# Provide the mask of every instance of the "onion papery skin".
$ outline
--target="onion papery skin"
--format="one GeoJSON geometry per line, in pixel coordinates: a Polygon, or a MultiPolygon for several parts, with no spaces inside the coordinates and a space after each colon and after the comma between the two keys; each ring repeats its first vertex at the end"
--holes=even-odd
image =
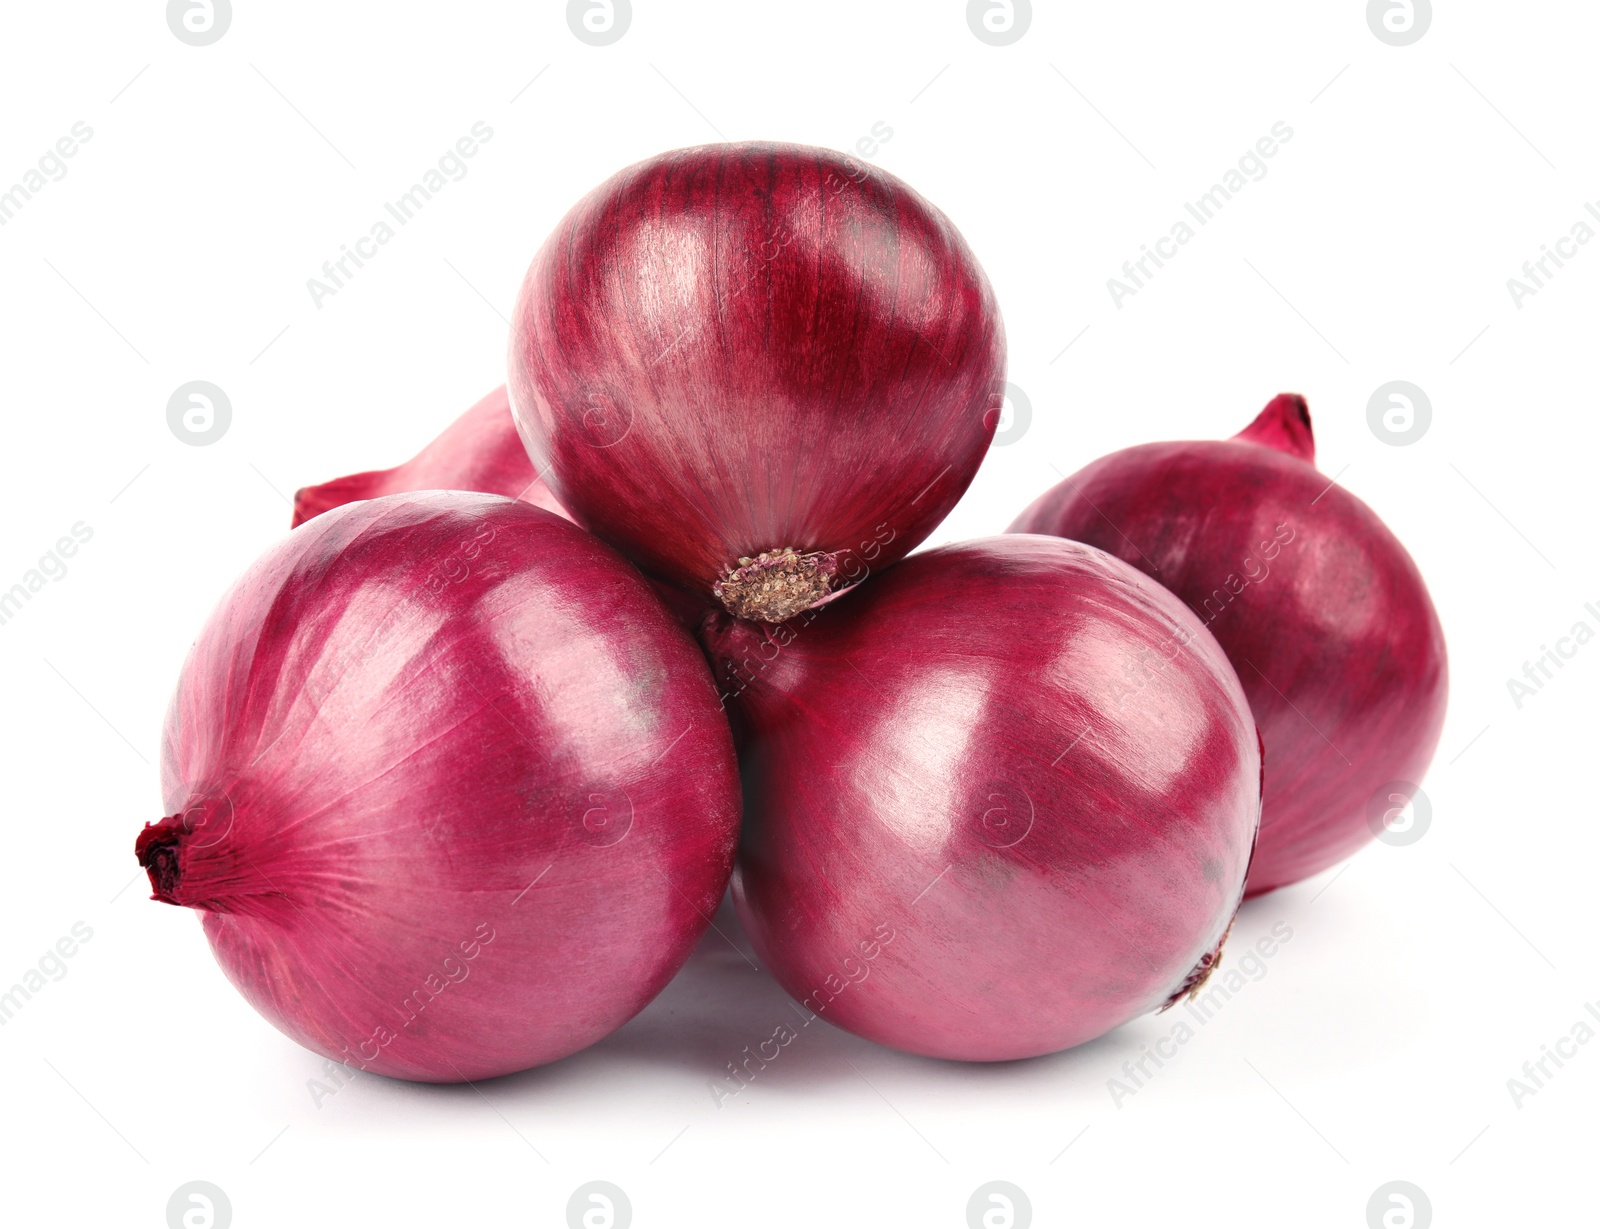
{"type": "Polygon", "coordinates": [[[1421,575],[1406,550],[1368,506],[1315,469],[1310,417],[1304,398],[1287,393],[1274,399],[1243,433],[1231,440],[1147,444],[1117,452],[1094,462],[1041,497],[1010,527],[1012,532],[1057,534],[1104,549],[1156,579],[1183,600],[1209,627],[1239,674],[1264,739],[1266,771],[1262,831],[1247,890],[1251,896],[1303,880],[1355,853],[1382,828],[1374,819],[1374,796],[1387,786],[1419,784],[1433,756],[1443,724],[1448,688],[1446,648],[1440,622],[1421,575]]]}
{"type": "Polygon", "coordinates": [[[759,954],[787,991],[819,1017],[886,1046],[939,1058],[990,1061],[1044,1055],[1091,1039],[1193,987],[1210,968],[1240,902],[1259,813],[1261,756],[1244,694],[1220,649],[1181,602],[1106,553],[1055,538],[1012,536],[946,546],[912,556],[827,606],[772,629],[713,614],[702,632],[723,690],[739,713],[746,816],[734,878],[735,905],[759,954]]]}
{"type": "Polygon", "coordinates": [[[1004,399],[1004,336],[991,288],[971,252],[949,220],[896,177],[832,151],[783,144],[737,143],[672,151],[625,169],[585,197],[558,225],[530,266],[514,315],[509,364],[512,409],[537,468],[576,520],[656,576],[754,617],[779,620],[907,554],[938,524],[966,489],[990,444],[1004,399]],[[731,596],[730,572],[790,548],[814,563],[806,579],[758,616],[731,596]]]}
{"type": "Polygon", "coordinates": [[[191,650],[166,720],[161,780],[168,817],[140,833],[137,851],[159,899],[196,908],[222,969],[259,1012],[301,1045],[354,1068],[425,1082],[478,1080],[553,1061],[601,1039],[639,1011],[682,965],[719,901],[731,868],[741,804],[732,742],[704,658],[634,569],[579,528],[533,507],[498,496],[440,492],[386,496],[321,514],[264,555],[225,598],[191,650]]]}
{"type": "Polygon", "coordinates": [[[456,490],[481,492],[517,498],[572,520],[537,474],[512,420],[507,389],[503,385],[472,406],[412,459],[391,469],[362,472],[296,490],[292,524],[294,528],[317,515],[350,502],[391,494],[429,490],[456,490]]]}

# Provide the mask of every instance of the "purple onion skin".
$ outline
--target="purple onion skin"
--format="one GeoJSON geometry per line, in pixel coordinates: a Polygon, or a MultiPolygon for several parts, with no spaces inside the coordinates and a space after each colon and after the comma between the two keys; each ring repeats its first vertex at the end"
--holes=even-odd
{"type": "Polygon", "coordinates": [[[701,633],[741,720],[746,819],[734,881],[735,904],[758,953],[788,992],[822,1018],[876,1042],[922,1055],[984,1062],[1042,1055],[1084,1042],[1191,989],[1211,967],[1241,899],[1260,807],[1260,747],[1244,694],[1218,645],[1184,606],[1157,585],[1103,552],[1050,537],[989,537],[912,556],[826,607],[772,629],[713,615],[701,633]]]}
{"type": "Polygon", "coordinates": [[[1369,507],[1316,470],[1309,414],[1303,397],[1285,394],[1273,400],[1251,426],[1232,440],[1149,444],[1120,451],[1096,461],[1042,496],[1011,525],[1011,532],[1056,534],[1105,549],[1164,584],[1204,620],[1237,670],[1264,739],[1266,772],[1261,836],[1247,887],[1252,896],[1305,879],[1353,854],[1376,834],[1373,796],[1390,783],[1420,784],[1440,737],[1448,693],[1446,651],[1441,625],[1423,581],[1407,551],[1369,507]]]}
{"type": "Polygon", "coordinates": [[[640,1011],[684,962],[718,904],[731,868],[741,805],[732,743],[705,660],[634,569],[577,527],[523,503],[489,495],[431,492],[354,503],[318,516],[264,555],[225,598],[192,649],[166,720],[161,781],[168,818],[142,831],[137,848],[159,900],[196,908],[221,967],[255,1009],[301,1045],[356,1068],[429,1083],[482,1079],[553,1061],[599,1040],[640,1011]]]}
{"type": "Polygon", "coordinates": [[[705,596],[739,561],[786,548],[819,553],[846,584],[854,559],[880,567],[912,550],[944,518],[972,480],[993,435],[1003,401],[1004,337],[992,290],[970,250],[947,218],[896,177],[832,151],[782,144],[740,143],[672,151],[625,169],[585,197],[547,239],[526,276],[514,317],[509,366],[512,407],[535,464],[576,520],[653,574],[705,596]]]}
{"type": "Polygon", "coordinates": [[[295,496],[292,528],[317,515],[350,502],[391,494],[428,490],[457,490],[482,492],[518,498],[571,520],[535,471],[514,425],[506,387],[501,386],[474,404],[411,460],[390,469],[358,473],[299,489],[295,496]]]}
{"type": "MultiPolygon", "coordinates": [[[[574,519],[536,474],[513,422],[505,386],[498,388],[461,415],[412,459],[392,469],[361,472],[296,491],[292,527],[346,503],[392,494],[444,490],[471,491],[510,496],[554,514],[570,522],[574,519]]],[[[654,590],[687,630],[693,631],[709,607],[709,601],[669,585],[657,583],[654,590]]]]}

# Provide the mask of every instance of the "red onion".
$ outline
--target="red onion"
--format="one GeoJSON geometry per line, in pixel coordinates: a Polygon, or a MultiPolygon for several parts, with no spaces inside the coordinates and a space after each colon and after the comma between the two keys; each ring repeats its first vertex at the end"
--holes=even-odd
{"type": "Polygon", "coordinates": [[[513,409],[535,464],[575,519],[651,573],[751,618],[779,622],[912,550],[954,506],[982,461],[1003,405],[1004,340],[992,292],[976,260],[949,220],[893,175],[830,151],[789,145],[744,143],[675,150],[623,170],[583,199],[548,238],[526,275],[514,318],[509,365],[513,409]]]}
{"type": "Polygon", "coordinates": [[[435,1083],[490,1077],[558,1059],[603,1037],[641,1010],[685,961],[727,884],[740,810],[732,745],[704,659],[630,566],[572,524],[499,496],[434,492],[383,497],[323,513],[265,554],[226,597],[192,649],[166,720],[162,777],[168,817],[142,831],[136,847],[158,900],[196,908],[221,967],[255,1008],[300,1044],[351,1067],[435,1083]]]}
{"type": "Polygon", "coordinates": [[[1260,751],[1247,702],[1219,646],[1185,607],[1163,589],[1105,553],[1055,538],[989,538],[915,554],[826,607],[771,629],[712,615],[703,632],[724,689],[738,696],[747,815],[734,880],[735,901],[752,942],[783,986],[808,1009],[861,1036],[921,1055],[995,1061],[1049,1053],[1090,1039],[1197,986],[1212,967],[1241,897],[1260,807],[1260,751]]]}
{"type": "Polygon", "coordinates": [[[1376,834],[1368,804],[1382,792],[1378,814],[1388,810],[1390,792],[1414,792],[1434,752],[1443,722],[1447,689],[1446,651],[1439,619],[1411,557],[1369,507],[1316,471],[1309,413],[1304,398],[1286,393],[1273,400],[1249,427],[1231,440],[1148,444],[1120,451],[1096,461],[1040,498],[1011,527],[1012,532],[1056,534],[1100,547],[1152,576],[1183,600],[1208,625],[1239,674],[1264,740],[1266,772],[1261,835],[1248,886],[1251,896],[1304,879],[1348,856],[1376,834]]]}
{"type": "Polygon", "coordinates": [[[501,386],[476,403],[410,461],[391,469],[358,473],[296,491],[292,526],[297,526],[321,513],[353,501],[406,492],[426,490],[464,490],[511,496],[572,520],[538,476],[516,431],[505,386],[501,386]]]}

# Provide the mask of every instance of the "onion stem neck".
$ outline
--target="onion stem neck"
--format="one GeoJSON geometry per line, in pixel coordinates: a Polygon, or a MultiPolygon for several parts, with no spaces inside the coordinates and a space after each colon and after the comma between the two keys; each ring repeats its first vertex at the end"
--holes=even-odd
{"type": "Polygon", "coordinates": [[[1315,465],[1315,446],[1308,405],[1305,398],[1298,394],[1285,393],[1273,398],[1251,424],[1233,438],[1276,450],[1315,465]]]}
{"type": "Polygon", "coordinates": [[[161,818],[158,824],[147,824],[136,840],[135,854],[139,864],[148,872],[154,899],[176,905],[183,904],[175,896],[181,880],[180,847],[184,831],[180,815],[161,818]]]}
{"type": "Polygon", "coordinates": [[[231,824],[217,822],[219,815],[231,820],[231,810],[204,803],[147,825],[136,838],[135,856],[148,875],[154,900],[218,913],[257,913],[273,909],[284,894],[269,881],[257,863],[270,858],[264,850],[244,851],[230,832],[231,824]]]}

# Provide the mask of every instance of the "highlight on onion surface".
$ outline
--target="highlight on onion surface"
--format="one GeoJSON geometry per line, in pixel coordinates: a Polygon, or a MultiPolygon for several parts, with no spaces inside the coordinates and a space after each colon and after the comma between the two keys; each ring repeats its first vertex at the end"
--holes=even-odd
{"type": "Polygon", "coordinates": [[[755,620],[781,621],[907,553],[931,532],[965,491],[990,443],[1003,403],[1005,341],[993,294],[971,251],[948,219],[898,178],[834,152],[792,145],[735,143],[673,151],[626,168],[590,193],[556,227],[528,270],[514,315],[509,367],[512,407],[536,467],[577,520],[652,574],[755,620]]]}
{"type": "Polygon", "coordinates": [[[824,608],[771,628],[712,614],[701,632],[721,685],[740,715],[746,818],[734,880],[735,903],[755,948],[783,986],[810,1011],[863,1037],[915,1053],[953,1059],[1002,1060],[1045,1054],[1091,1039],[1198,986],[1211,969],[1240,902],[1260,812],[1261,764],[1257,732],[1238,680],[1214,639],[1173,595],[1108,554],[1056,538],[1017,535],[942,547],[907,558],[824,608]]]}
{"type": "Polygon", "coordinates": [[[266,553],[226,595],[190,652],[167,717],[161,774],[166,817],[140,832],[136,850],[158,900],[196,908],[222,970],[265,1018],[304,1046],[350,1067],[436,1083],[485,1078],[552,1061],[597,1041],[636,1014],[676,972],[707,925],[728,880],[739,820],[738,780],[731,741],[704,658],[634,569],[577,527],[523,503],[492,495],[431,492],[380,497],[321,514],[266,553]]]}
{"type": "Polygon", "coordinates": [[[1421,576],[1407,551],[1367,505],[1317,471],[1309,412],[1304,397],[1283,393],[1233,440],[1148,443],[1097,460],[1043,495],[1012,524],[1011,532],[1056,534],[1104,549],[1157,580],[1183,600],[1214,634],[1237,671],[1264,739],[1266,772],[1261,836],[1248,887],[1252,895],[1304,879],[1349,856],[1375,835],[1368,806],[1380,790],[1414,791],[1434,754],[1443,723],[1447,693],[1446,647],[1437,614],[1421,576]]]}

